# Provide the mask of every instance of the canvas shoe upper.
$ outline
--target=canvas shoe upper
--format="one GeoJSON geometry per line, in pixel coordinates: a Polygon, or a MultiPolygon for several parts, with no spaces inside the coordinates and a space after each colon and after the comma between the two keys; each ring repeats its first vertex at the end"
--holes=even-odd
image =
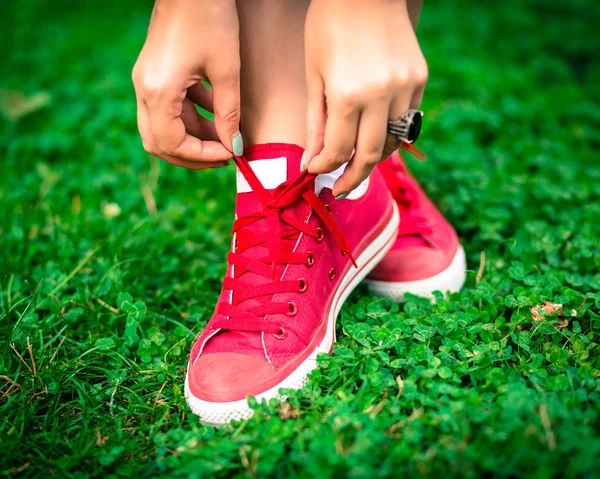
{"type": "Polygon", "coordinates": [[[379,164],[377,168],[383,176],[399,208],[401,220],[396,241],[388,253],[368,277],[367,284],[374,293],[400,301],[404,300],[404,294],[408,292],[414,294],[429,296],[436,290],[444,292],[459,290],[465,279],[466,268],[464,252],[454,229],[424,193],[416,180],[409,172],[400,154],[396,151],[390,158],[379,164]]]}
{"type": "Polygon", "coordinates": [[[389,250],[397,234],[398,220],[397,208],[380,174],[376,172],[346,199],[336,202],[331,193],[332,178],[325,175],[317,177],[300,171],[301,147],[285,144],[268,144],[247,148],[244,157],[236,158],[238,191],[232,244],[222,291],[212,318],[198,337],[192,350],[186,380],[186,397],[191,408],[205,423],[218,424],[252,415],[246,399],[249,394],[261,399],[280,397],[279,388],[301,388],[306,382],[307,374],[316,367],[316,354],[331,351],[335,335],[335,319],[346,297],[389,250]]]}

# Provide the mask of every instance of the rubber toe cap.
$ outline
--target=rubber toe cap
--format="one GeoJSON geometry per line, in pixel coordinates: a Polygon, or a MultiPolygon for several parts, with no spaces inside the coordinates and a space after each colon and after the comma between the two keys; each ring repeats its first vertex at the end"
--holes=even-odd
{"type": "Polygon", "coordinates": [[[417,248],[404,248],[390,251],[370,274],[369,279],[380,281],[395,282],[400,282],[417,281],[429,278],[442,272],[449,266],[452,261],[455,251],[449,254],[440,249],[425,247],[417,248]]]}
{"type": "Polygon", "coordinates": [[[256,395],[262,393],[264,385],[275,372],[273,368],[266,360],[235,353],[212,353],[199,356],[195,363],[190,365],[188,369],[188,380],[190,392],[199,399],[212,402],[227,402],[245,399],[249,395],[256,395]]]}

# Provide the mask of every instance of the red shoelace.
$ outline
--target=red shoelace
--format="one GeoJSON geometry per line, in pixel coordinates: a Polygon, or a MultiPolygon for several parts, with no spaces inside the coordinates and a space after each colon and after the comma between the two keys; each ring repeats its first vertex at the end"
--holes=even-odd
{"type": "Polygon", "coordinates": [[[305,279],[281,280],[277,269],[277,265],[306,264],[309,268],[314,262],[314,256],[309,252],[291,251],[288,240],[297,240],[301,233],[312,238],[319,243],[324,240],[324,232],[322,228],[313,226],[284,210],[289,207],[301,198],[307,202],[321,221],[327,231],[331,234],[343,253],[348,254],[352,262],[356,266],[346,238],[327,207],[315,193],[315,176],[305,171],[296,180],[283,183],[271,193],[262,186],[246,157],[235,157],[236,164],[262,205],[262,211],[242,216],[234,220],[233,229],[236,239],[233,249],[228,255],[228,263],[233,266],[234,273],[233,277],[225,277],[223,284],[224,289],[232,291],[231,302],[221,301],[217,307],[217,313],[225,316],[210,325],[215,329],[262,332],[281,335],[285,328],[266,319],[266,315],[275,314],[286,314],[291,317],[297,314],[297,305],[292,302],[279,303],[272,301],[272,294],[284,292],[304,292],[308,286],[305,279]],[[267,245],[268,254],[263,257],[241,256],[242,252],[259,245],[267,245]],[[254,285],[244,281],[243,275],[247,272],[252,272],[268,279],[261,284],[254,285]],[[267,220],[268,234],[263,230],[246,228],[259,220],[267,220]],[[249,307],[243,303],[250,299],[258,299],[260,304],[249,307]]]}
{"type": "MultiPolygon", "coordinates": [[[[424,212],[419,203],[419,197],[415,180],[408,175],[406,167],[402,162],[393,158],[390,162],[395,174],[393,184],[388,183],[394,198],[402,210],[409,214],[401,215],[402,220],[400,225],[399,232],[399,237],[415,236],[419,236],[427,243],[431,246],[435,246],[429,238],[432,232],[432,227],[425,216],[424,212]]],[[[426,155],[413,145],[405,142],[399,147],[405,151],[409,152],[419,160],[424,161],[426,155]]]]}

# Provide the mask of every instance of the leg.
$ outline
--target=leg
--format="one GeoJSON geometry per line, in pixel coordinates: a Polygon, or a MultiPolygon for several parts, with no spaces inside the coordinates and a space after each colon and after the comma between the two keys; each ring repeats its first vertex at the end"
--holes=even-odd
{"type": "Polygon", "coordinates": [[[241,90],[242,133],[246,145],[271,142],[283,142],[305,145],[306,86],[304,64],[304,23],[310,0],[238,0],[238,10],[240,25],[241,61],[241,90]]]}
{"type": "Polygon", "coordinates": [[[407,6],[409,15],[412,25],[415,30],[417,26],[422,7],[422,0],[407,0],[407,6]]]}
{"type": "MultiPolygon", "coordinates": [[[[344,199],[337,201],[331,193],[332,178],[321,174],[315,183],[300,168],[305,125],[306,91],[302,43],[306,0],[239,0],[242,52],[242,129],[247,145],[258,145],[246,149],[245,158],[236,159],[238,194],[236,201],[235,240],[228,258],[230,263],[216,311],[192,349],[186,380],[186,398],[190,407],[207,424],[220,424],[249,417],[254,413],[245,399],[249,394],[267,400],[277,398],[280,388],[298,388],[305,384],[309,372],[317,366],[316,357],[321,352],[331,351],[335,337],[335,320],[350,291],[389,253],[401,228],[401,247],[409,253],[398,258],[395,253],[374,279],[384,282],[384,294],[400,266],[410,273],[423,267],[412,259],[415,234],[421,235],[420,225],[425,224],[415,203],[399,196],[395,205],[379,169],[374,170],[369,179],[344,199]],[[401,207],[414,217],[402,231],[398,211],[401,207]],[[404,260],[412,261],[413,268],[406,267],[404,260]],[[317,190],[318,195],[305,194],[317,190]]],[[[437,235],[433,239],[417,237],[417,253],[428,247],[436,254],[433,244],[446,246],[437,235]]],[[[405,280],[400,285],[392,284],[394,298],[406,291],[405,280]]],[[[406,191],[411,185],[402,180],[394,189],[406,191]]],[[[431,205],[426,212],[430,218],[436,213],[431,205]]],[[[417,257],[428,264],[426,251],[417,257]]],[[[401,181],[395,170],[389,175],[401,181]]],[[[418,205],[426,205],[424,195],[418,205]]]]}

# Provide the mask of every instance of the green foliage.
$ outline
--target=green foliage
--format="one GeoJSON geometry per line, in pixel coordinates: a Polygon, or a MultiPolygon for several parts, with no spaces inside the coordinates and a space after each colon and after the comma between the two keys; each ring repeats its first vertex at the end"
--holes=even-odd
{"type": "Polygon", "coordinates": [[[4,52],[0,68],[0,249],[0,472],[8,475],[74,477],[92,476],[113,477],[392,477],[415,476],[597,477],[600,466],[600,272],[600,169],[596,153],[600,134],[598,36],[599,6],[590,0],[503,2],[502,6],[468,1],[426,2],[419,34],[430,65],[430,81],[425,97],[425,130],[420,143],[430,160],[410,166],[459,231],[468,253],[470,271],[465,291],[432,304],[416,296],[399,306],[357,291],[342,310],[334,354],[323,358],[304,391],[291,391],[288,404],[256,404],[257,413],[247,421],[217,430],[204,426],[187,410],[182,391],[187,355],[195,337],[211,315],[225,265],[233,207],[233,170],[194,172],[167,166],[143,153],[136,128],[130,69],[144,39],[149,11],[147,2],[36,2],[4,5],[0,34],[4,52]]]}

